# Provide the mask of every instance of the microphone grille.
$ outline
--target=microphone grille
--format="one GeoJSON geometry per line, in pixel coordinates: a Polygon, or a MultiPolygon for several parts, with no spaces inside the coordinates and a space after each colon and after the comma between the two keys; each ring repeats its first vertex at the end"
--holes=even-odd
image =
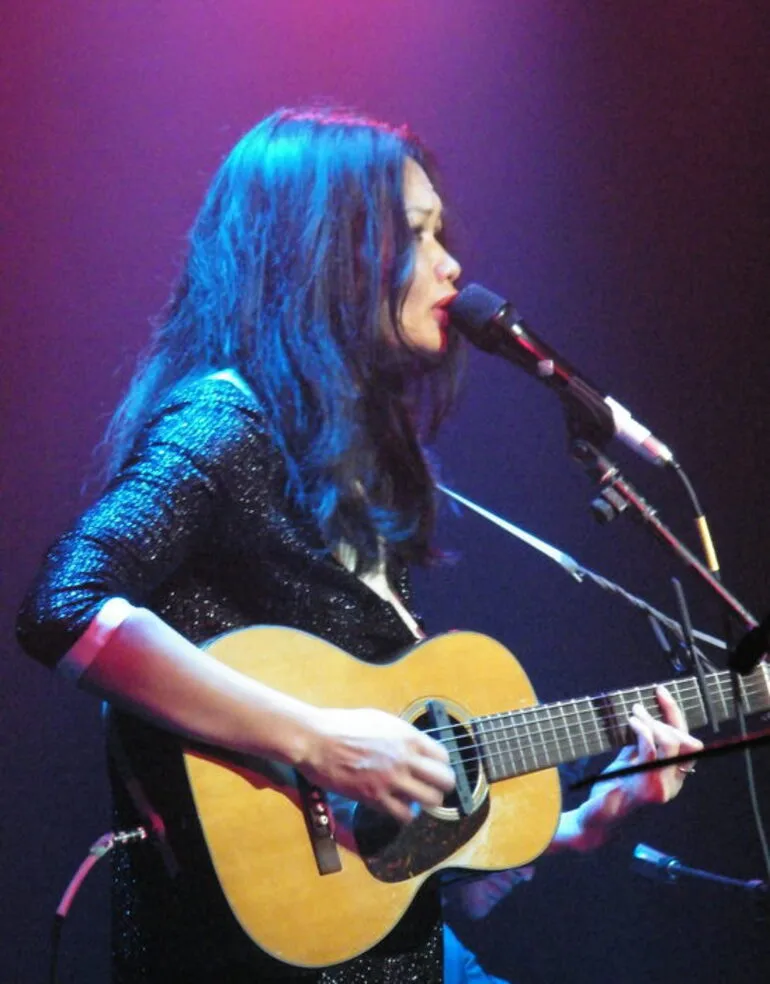
{"type": "Polygon", "coordinates": [[[472,330],[483,328],[507,303],[504,298],[474,282],[464,287],[448,306],[451,317],[459,322],[458,327],[462,330],[464,326],[472,330]]]}

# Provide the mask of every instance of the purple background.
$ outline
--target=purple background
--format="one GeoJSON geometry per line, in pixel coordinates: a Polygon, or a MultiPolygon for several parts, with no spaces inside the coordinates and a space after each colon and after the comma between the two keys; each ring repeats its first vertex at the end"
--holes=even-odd
{"type": "MultiPolygon", "coordinates": [[[[28,983],[44,980],[49,922],[61,892],[92,841],[110,827],[97,705],[19,655],[11,630],[16,606],[44,548],[88,500],[81,483],[93,465],[91,454],[174,276],[185,233],[218,160],[245,129],[276,106],[322,99],[350,104],[395,122],[407,120],[439,155],[465,274],[511,297],[537,331],[676,448],[706,507],[728,585],[759,616],[770,609],[767,410],[768,39],[760,2],[702,0],[574,3],[497,0],[438,2],[138,0],[116,4],[79,0],[5,0],[2,19],[3,268],[2,477],[2,750],[0,981],[28,983]]],[[[766,981],[768,971],[767,927],[758,932],[744,897],[696,883],[656,887],[627,870],[631,849],[642,838],[696,865],[745,878],[763,876],[740,761],[703,764],[676,804],[640,816],[597,856],[545,860],[533,884],[519,889],[473,935],[490,969],[523,981],[766,981]]],[[[479,520],[446,512],[442,539],[462,555],[456,567],[419,578],[422,606],[434,632],[458,625],[498,636],[523,660],[543,700],[640,683],[671,675],[642,620],[610,596],[572,582],[547,562],[479,520]]],[[[672,612],[671,576],[680,568],[628,518],[602,529],[588,515],[589,483],[564,452],[564,431],[557,400],[511,367],[479,355],[472,357],[464,399],[438,445],[447,481],[672,612]]],[[[88,879],[64,935],[62,979],[92,984],[107,977],[107,865],[88,879]]],[[[620,451],[616,458],[671,525],[696,547],[687,502],[675,479],[620,451]]],[[[697,625],[719,631],[718,608],[688,574],[684,579],[697,625]]],[[[768,755],[757,753],[761,797],[768,809],[768,755]]]]}

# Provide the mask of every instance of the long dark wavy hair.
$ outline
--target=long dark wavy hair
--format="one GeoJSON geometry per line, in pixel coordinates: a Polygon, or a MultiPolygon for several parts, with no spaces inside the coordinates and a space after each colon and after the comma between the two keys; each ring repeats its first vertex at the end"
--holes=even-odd
{"type": "Polygon", "coordinates": [[[372,567],[383,539],[407,560],[426,562],[433,558],[434,484],[424,447],[435,435],[457,392],[461,345],[455,335],[438,361],[411,353],[399,332],[401,308],[413,274],[414,244],[403,206],[403,170],[407,156],[419,163],[435,183],[435,169],[429,155],[406,127],[394,127],[344,111],[281,109],[261,122],[237,143],[216,174],[188,237],[188,249],[181,276],[132,382],[107,431],[111,470],[117,469],[152,412],[179,383],[226,368],[235,369],[252,388],[287,465],[287,493],[314,516],[328,545],[345,540],[357,549],[359,569],[372,567]],[[392,327],[390,344],[382,327],[386,318],[392,327]],[[393,332],[402,344],[392,345],[393,332]]]}

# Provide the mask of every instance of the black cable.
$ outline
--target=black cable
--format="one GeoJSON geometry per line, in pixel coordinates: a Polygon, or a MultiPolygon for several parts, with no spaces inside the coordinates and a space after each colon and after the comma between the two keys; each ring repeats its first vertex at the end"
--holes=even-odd
{"type": "Polygon", "coordinates": [[[693,506],[696,516],[701,517],[703,513],[693,485],[684,471],[678,463],[674,462],[673,467],[677,475],[684,485],[693,506]]]}
{"type": "Polygon", "coordinates": [[[57,984],[58,980],[58,961],[59,949],[64,918],[55,914],[51,930],[50,947],[49,975],[48,979],[50,984],[57,984]]]}
{"type": "MultiPolygon", "coordinates": [[[[691,501],[696,517],[696,525],[700,537],[707,566],[716,580],[721,581],[721,573],[707,521],[692,483],[680,465],[674,461],[673,466],[684,486],[691,501]]],[[[751,748],[745,747],[743,754],[750,805],[765,870],[770,882],[770,850],[760,807],[751,748]]],[[[739,677],[735,668],[731,666],[733,685],[733,695],[739,734],[744,739],[749,735],[741,698],[739,677]]],[[[724,615],[725,639],[731,652],[736,649],[735,626],[731,612],[725,608],[724,615]]]]}

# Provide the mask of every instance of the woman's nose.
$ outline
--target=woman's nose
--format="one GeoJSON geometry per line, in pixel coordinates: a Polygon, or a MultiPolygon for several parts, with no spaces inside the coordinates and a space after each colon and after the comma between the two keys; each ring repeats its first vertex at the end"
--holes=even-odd
{"type": "Polygon", "coordinates": [[[438,279],[453,282],[458,279],[461,273],[461,267],[458,261],[450,254],[446,253],[435,266],[435,273],[438,279]]]}

